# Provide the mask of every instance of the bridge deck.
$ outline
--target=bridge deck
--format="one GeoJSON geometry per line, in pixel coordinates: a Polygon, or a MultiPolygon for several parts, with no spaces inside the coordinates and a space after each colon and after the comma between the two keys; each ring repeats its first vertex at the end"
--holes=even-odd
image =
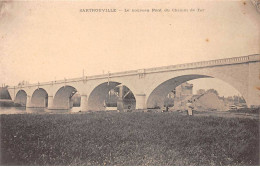
{"type": "Polygon", "coordinates": [[[91,80],[102,79],[110,77],[130,76],[131,75],[145,74],[158,72],[169,71],[173,71],[186,69],[203,68],[203,67],[220,66],[234,64],[244,63],[251,62],[259,62],[260,60],[260,54],[253,54],[253,55],[237,57],[221,59],[205,61],[197,62],[182,64],[172,65],[159,67],[143,69],[133,70],[120,72],[110,73],[98,75],[86,76],[77,78],[73,78],[61,80],[45,82],[40,83],[28,84],[17,86],[12,86],[8,87],[9,89],[20,88],[37,86],[41,86],[57,84],[72,82],[86,81],[91,80]]]}

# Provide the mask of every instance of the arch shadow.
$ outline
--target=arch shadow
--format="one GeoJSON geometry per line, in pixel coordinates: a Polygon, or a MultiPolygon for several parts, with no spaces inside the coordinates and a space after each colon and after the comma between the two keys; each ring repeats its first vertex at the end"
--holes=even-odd
{"type": "Polygon", "coordinates": [[[26,107],[27,99],[27,93],[23,90],[19,90],[16,95],[14,102],[19,105],[23,107],[26,107]]]}
{"type": "MultiPolygon", "coordinates": [[[[205,78],[215,78],[211,76],[195,74],[191,74],[189,75],[185,75],[172,78],[165,81],[160,84],[150,93],[148,98],[146,102],[147,108],[153,108],[156,106],[163,107],[164,105],[164,100],[167,95],[178,86],[185,82],[196,79],[205,78]]],[[[233,87],[233,86],[226,82],[220,79],[218,80],[220,80],[228,84],[233,87]]],[[[240,91],[234,87],[238,92],[240,91]]],[[[240,93],[242,96],[241,92],[240,93]]],[[[219,79],[217,78],[215,79],[219,79]]]]}
{"type": "MultiPolygon", "coordinates": [[[[121,83],[113,81],[108,82],[110,83],[106,82],[102,83],[95,87],[91,92],[88,98],[88,108],[89,110],[102,111],[106,110],[105,101],[106,100],[110,90],[117,88],[117,86],[121,84],[125,86],[130,92],[132,92],[135,101],[134,102],[133,104],[133,100],[127,99],[123,99],[123,101],[127,106],[128,104],[127,108],[135,109],[136,104],[135,100],[136,101],[135,96],[131,89],[130,89],[125,85],[121,83]]],[[[127,93],[124,93],[124,95],[127,95],[127,93]]]]}
{"type": "Polygon", "coordinates": [[[48,107],[48,94],[45,89],[41,88],[39,88],[35,90],[32,95],[31,100],[31,107],[43,108],[48,107]]]}
{"type": "Polygon", "coordinates": [[[76,88],[72,86],[67,85],[62,87],[55,93],[53,100],[53,107],[51,108],[56,109],[71,109],[69,108],[73,107],[72,97],[77,91],[77,89],[76,88]]]}

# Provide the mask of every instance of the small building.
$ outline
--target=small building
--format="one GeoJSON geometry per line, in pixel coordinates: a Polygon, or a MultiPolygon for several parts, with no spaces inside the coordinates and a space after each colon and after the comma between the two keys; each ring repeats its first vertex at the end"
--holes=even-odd
{"type": "Polygon", "coordinates": [[[191,98],[193,95],[193,84],[191,84],[187,82],[185,82],[178,86],[173,90],[173,95],[174,93],[173,100],[174,104],[173,109],[184,109],[185,105],[186,107],[187,100],[191,98]]]}

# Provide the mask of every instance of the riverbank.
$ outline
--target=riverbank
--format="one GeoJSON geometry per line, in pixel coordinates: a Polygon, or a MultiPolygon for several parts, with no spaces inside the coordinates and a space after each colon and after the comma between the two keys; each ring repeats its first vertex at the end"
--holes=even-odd
{"type": "Polygon", "coordinates": [[[0,108],[3,107],[14,107],[15,105],[13,101],[12,100],[4,99],[0,99],[0,108]]]}
{"type": "Polygon", "coordinates": [[[95,112],[86,114],[85,113],[77,114],[20,114],[0,115],[1,119],[1,165],[259,165],[259,119],[233,118],[229,118],[206,116],[185,116],[177,113],[131,112],[120,113],[114,112],[95,112]]]}

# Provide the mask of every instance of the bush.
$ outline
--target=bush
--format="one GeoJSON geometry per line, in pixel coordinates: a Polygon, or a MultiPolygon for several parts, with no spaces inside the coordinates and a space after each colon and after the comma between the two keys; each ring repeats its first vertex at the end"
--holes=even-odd
{"type": "Polygon", "coordinates": [[[229,110],[229,112],[245,113],[254,114],[259,114],[260,112],[260,108],[259,107],[257,108],[245,108],[233,110],[229,110]]]}

